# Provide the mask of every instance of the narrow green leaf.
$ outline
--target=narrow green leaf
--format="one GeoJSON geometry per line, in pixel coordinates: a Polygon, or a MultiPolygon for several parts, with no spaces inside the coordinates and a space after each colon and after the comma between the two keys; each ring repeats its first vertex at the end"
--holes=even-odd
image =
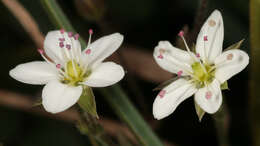
{"type": "Polygon", "coordinates": [[[85,85],[81,96],[78,102],[79,106],[86,112],[87,112],[91,115],[97,118],[98,118],[98,115],[96,110],[96,106],[95,97],[91,88],[86,86],[85,85]]]}
{"type": "Polygon", "coordinates": [[[232,45],[225,49],[225,51],[231,50],[234,49],[239,49],[242,44],[244,41],[244,39],[243,39],[238,42],[232,45]]]}
{"type": "Polygon", "coordinates": [[[202,109],[200,107],[196,102],[195,100],[194,103],[197,115],[200,122],[201,122],[202,119],[205,114],[205,111],[202,109]]]}
{"type": "MultiPolygon", "coordinates": [[[[142,144],[146,146],[163,146],[163,145],[159,139],[152,130],[149,126],[144,120],[130,101],[124,92],[119,85],[114,85],[114,86],[107,88],[99,89],[100,91],[113,109],[120,119],[126,123],[130,128],[142,144]]],[[[51,18],[58,28],[62,28],[75,32],[75,31],[64,14],[63,13],[61,9],[58,5],[55,0],[41,0],[46,9],[45,9],[48,13],[51,18]]],[[[84,48],[86,47],[86,43],[81,39],[80,39],[82,47],[84,48]]]]}
{"type": "Polygon", "coordinates": [[[226,80],[225,82],[221,84],[221,90],[228,90],[230,88],[228,86],[228,82],[226,80]]]}

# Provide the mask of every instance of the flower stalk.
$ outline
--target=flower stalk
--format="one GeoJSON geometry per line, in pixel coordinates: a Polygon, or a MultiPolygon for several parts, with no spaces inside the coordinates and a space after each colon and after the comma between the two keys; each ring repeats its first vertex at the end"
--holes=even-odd
{"type": "Polygon", "coordinates": [[[217,136],[219,144],[219,146],[229,146],[228,130],[229,124],[229,113],[227,109],[227,107],[225,103],[225,100],[224,100],[222,105],[218,112],[216,114],[212,115],[212,116],[214,120],[215,128],[216,128],[217,136]]]}
{"type": "Polygon", "coordinates": [[[88,136],[92,145],[94,146],[98,146],[100,144],[103,146],[115,146],[115,145],[109,136],[104,130],[103,128],[99,123],[96,117],[92,115],[88,112],[86,112],[83,108],[79,107],[78,110],[80,114],[81,118],[77,123],[77,127],[82,134],[88,136]]]}

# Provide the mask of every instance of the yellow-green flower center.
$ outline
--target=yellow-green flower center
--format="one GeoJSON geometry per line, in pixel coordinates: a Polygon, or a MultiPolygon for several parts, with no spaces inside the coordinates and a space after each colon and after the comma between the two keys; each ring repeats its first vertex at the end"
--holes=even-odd
{"type": "Polygon", "coordinates": [[[214,70],[213,65],[203,64],[199,62],[196,62],[191,65],[193,72],[193,76],[194,76],[192,80],[195,84],[197,88],[202,88],[206,85],[211,83],[212,82],[215,75],[215,68],[214,70]]]}
{"type": "Polygon", "coordinates": [[[66,63],[66,65],[65,74],[63,79],[63,83],[65,83],[71,85],[78,85],[79,82],[81,82],[85,81],[87,77],[91,74],[91,71],[89,70],[84,70],[83,67],[80,66],[76,61],[72,60],[71,60],[66,63]]]}

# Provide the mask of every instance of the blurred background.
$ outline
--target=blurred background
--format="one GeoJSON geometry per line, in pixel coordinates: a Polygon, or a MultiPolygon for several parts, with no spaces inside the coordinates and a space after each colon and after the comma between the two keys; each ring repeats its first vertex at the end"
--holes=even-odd
{"type": "MultiPolygon", "coordinates": [[[[162,82],[174,76],[163,70],[153,61],[152,54],[154,48],[160,40],[169,40],[175,45],[182,47],[177,38],[177,33],[183,28],[186,32],[188,41],[193,44],[201,25],[214,9],[221,10],[224,22],[224,48],[241,40],[245,39],[241,49],[249,53],[249,2],[244,0],[149,0],[69,0],[56,0],[78,33],[86,40],[88,39],[88,29],[94,29],[93,41],[103,35],[115,32],[120,32],[125,36],[124,43],[118,51],[109,58],[121,64],[127,72],[126,76],[120,83],[138,110],[160,139],[168,145],[177,146],[218,146],[219,144],[216,127],[212,115],[205,115],[200,123],[194,108],[193,97],[182,103],[172,115],[160,121],[155,120],[152,115],[152,104],[158,92],[152,90],[162,82]]],[[[0,146],[41,146],[85,146],[90,144],[88,138],[81,134],[72,123],[75,113],[68,111],[58,115],[51,115],[46,113],[41,106],[31,106],[40,99],[42,86],[24,84],[13,79],[9,75],[9,71],[17,65],[34,60],[42,60],[37,50],[44,39],[40,35],[44,35],[49,31],[56,29],[46,11],[41,1],[23,0],[16,1],[33,17],[33,22],[29,21],[21,13],[19,8],[15,8],[22,20],[18,20],[16,15],[6,5],[10,0],[0,0],[0,51],[0,76],[1,80],[0,87],[0,146]],[[37,23],[40,32],[35,32],[30,23],[37,23]],[[24,26],[29,24],[29,29],[24,26]],[[24,24],[20,23],[25,20],[24,24]]],[[[228,113],[224,120],[226,134],[230,145],[239,146],[252,145],[252,136],[249,112],[249,90],[248,81],[249,67],[228,81],[230,90],[223,91],[228,113]]],[[[122,132],[135,142],[135,138],[123,122],[118,119],[114,112],[99,92],[94,89],[100,121],[108,133],[114,137],[119,137],[122,132]]]]}

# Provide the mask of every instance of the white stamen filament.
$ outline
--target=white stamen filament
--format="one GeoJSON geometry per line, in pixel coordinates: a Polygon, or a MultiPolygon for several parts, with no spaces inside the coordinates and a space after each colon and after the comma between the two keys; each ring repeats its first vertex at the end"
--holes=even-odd
{"type": "Polygon", "coordinates": [[[188,46],[184,37],[184,36],[181,35],[180,37],[181,37],[185,45],[186,49],[187,50],[191,57],[195,62],[199,62],[201,66],[203,69],[204,73],[208,73],[207,72],[204,65],[201,63],[200,59],[197,58],[193,56],[188,46]]]}

